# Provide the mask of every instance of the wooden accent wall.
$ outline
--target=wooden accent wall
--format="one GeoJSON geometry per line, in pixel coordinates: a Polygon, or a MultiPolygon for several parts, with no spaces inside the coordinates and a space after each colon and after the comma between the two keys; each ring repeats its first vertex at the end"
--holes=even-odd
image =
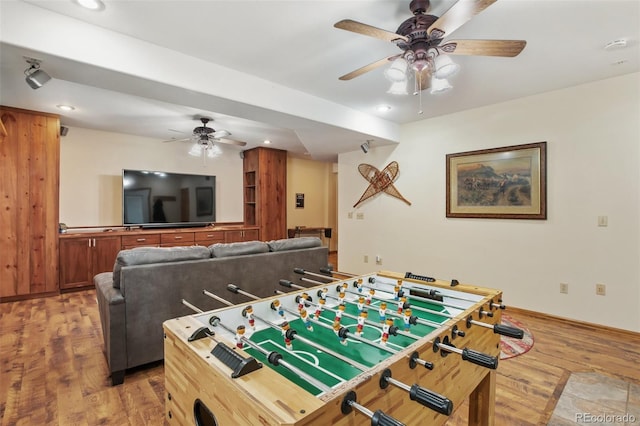
{"type": "Polygon", "coordinates": [[[53,293],[58,291],[58,241],[59,201],[60,125],[58,116],[0,106],[0,120],[2,124],[0,131],[0,230],[0,300],[14,299],[19,296],[37,294],[53,293]]]}
{"type": "Polygon", "coordinates": [[[245,204],[244,213],[245,226],[256,225],[260,227],[260,239],[264,241],[287,238],[286,225],[286,179],[287,151],[259,147],[244,152],[244,182],[245,188],[244,200],[245,204]],[[251,186],[254,186],[254,194],[251,195],[251,186]],[[254,178],[249,178],[252,174],[254,178]]]}

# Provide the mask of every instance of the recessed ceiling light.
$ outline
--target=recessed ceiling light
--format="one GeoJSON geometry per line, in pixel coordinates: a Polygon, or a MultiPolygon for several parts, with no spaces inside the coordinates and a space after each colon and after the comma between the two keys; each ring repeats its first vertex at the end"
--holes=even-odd
{"type": "Polygon", "coordinates": [[[105,9],[105,7],[104,3],[100,0],[74,0],[77,4],[87,9],[95,11],[100,11],[105,9]]]}
{"type": "Polygon", "coordinates": [[[66,105],[60,104],[61,105],[57,105],[57,109],[58,108],[64,111],[72,111],[76,108],[70,105],[66,105]]]}
{"type": "Polygon", "coordinates": [[[387,105],[380,105],[376,107],[377,111],[382,112],[386,112],[391,110],[391,106],[387,105]]]}
{"type": "Polygon", "coordinates": [[[269,144],[272,142],[269,140],[264,140],[263,143],[265,144],[269,144]]]}
{"type": "Polygon", "coordinates": [[[625,39],[617,39],[606,44],[604,47],[605,50],[611,50],[623,48],[627,46],[627,40],[625,39]]]}

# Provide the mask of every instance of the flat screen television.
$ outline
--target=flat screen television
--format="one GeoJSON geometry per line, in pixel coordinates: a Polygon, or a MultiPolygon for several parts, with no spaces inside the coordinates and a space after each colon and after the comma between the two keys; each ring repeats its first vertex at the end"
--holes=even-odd
{"type": "Polygon", "coordinates": [[[152,228],[200,226],[206,226],[215,222],[216,212],[216,191],[216,176],[141,170],[133,170],[123,169],[122,175],[123,213],[123,226],[133,226],[145,228],[152,228]]]}

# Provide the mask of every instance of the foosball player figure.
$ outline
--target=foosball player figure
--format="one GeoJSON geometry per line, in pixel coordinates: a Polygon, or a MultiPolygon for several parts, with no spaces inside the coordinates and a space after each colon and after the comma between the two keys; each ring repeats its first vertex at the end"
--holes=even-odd
{"type": "Polygon", "coordinates": [[[340,324],[341,322],[342,315],[345,310],[345,306],[344,304],[340,304],[337,309],[336,311],[336,315],[334,319],[334,323],[340,324]]]}
{"type": "Polygon", "coordinates": [[[363,311],[365,304],[365,298],[364,296],[360,296],[358,300],[357,307],[359,313],[361,313],[363,311]]]}
{"type": "Polygon", "coordinates": [[[236,347],[241,349],[243,348],[243,344],[242,340],[244,336],[245,332],[245,326],[243,325],[238,325],[236,329],[236,333],[235,337],[236,343],[236,347]]]}
{"type": "Polygon", "coordinates": [[[372,299],[375,294],[375,289],[370,289],[366,297],[366,305],[370,305],[372,301],[372,299]]]}
{"type": "Polygon", "coordinates": [[[400,286],[396,285],[395,287],[394,285],[393,298],[396,301],[400,300],[399,299],[400,286]]]}
{"type": "Polygon", "coordinates": [[[280,316],[284,319],[285,318],[284,311],[284,310],[279,300],[278,301],[277,299],[272,302],[272,307],[278,314],[280,316]]]}
{"type": "Polygon", "coordinates": [[[313,327],[311,321],[311,320],[305,308],[300,311],[300,317],[303,322],[305,326],[309,331],[313,331],[313,327]]]}
{"type": "Polygon", "coordinates": [[[320,298],[314,315],[316,320],[320,320],[319,319],[326,303],[326,300],[322,298],[320,298]]]}
{"type": "Polygon", "coordinates": [[[362,293],[363,289],[363,284],[362,286],[363,281],[362,278],[359,278],[356,283],[356,286],[358,293],[362,293]]]}
{"type": "Polygon", "coordinates": [[[407,298],[403,296],[404,297],[401,297],[398,303],[397,312],[398,314],[402,314],[404,308],[407,301],[407,298]]]}
{"type": "Polygon", "coordinates": [[[407,308],[406,310],[405,308],[403,320],[404,322],[404,331],[408,332],[410,328],[411,310],[412,309],[407,308]]]}
{"type": "Polygon", "coordinates": [[[338,301],[339,305],[344,305],[345,301],[346,294],[344,290],[345,289],[341,289],[338,296],[338,301]]]}
{"type": "Polygon", "coordinates": [[[334,332],[338,338],[340,343],[346,346],[347,344],[346,338],[340,337],[339,333],[341,328],[342,328],[341,324],[338,322],[334,322],[333,327],[334,332]]]}
{"type": "Polygon", "coordinates": [[[325,302],[329,291],[327,287],[324,287],[321,291],[319,295],[320,299],[321,300],[325,300],[325,302]]]}
{"type": "Polygon", "coordinates": [[[287,332],[290,328],[290,324],[286,321],[281,324],[281,330],[284,337],[284,340],[286,349],[291,350],[292,348],[291,338],[287,337],[287,332]]]}
{"type": "Polygon", "coordinates": [[[385,323],[387,307],[387,303],[385,302],[381,302],[379,308],[379,317],[380,323],[385,323]]]}
{"type": "Polygon", "coordinates": [[[368,315],[367,311],[362,311],[359,315],[357,321],[356,333],[355,333],[358,337],[362,335],[364,325],[368,315]]]}
{"type": "Polygon", "coordinates": [[[299,312],[303,309],[305,308],[305,302],[306,302],[308,298],[308,294],[306,293],[302,293],[302,294],[299,298],[298,306],[298,310],[299,312]]]}
{"type": "Polygon", "coordinates": [[[381,344],[385,346],[389,337],[389,332],[392,325],[393,327],[393,319],[391,318],[387,318],[389,319],[386,319],[384,324],[382,328],[382,331],[381,344]]]}
{"type": "Polygon", "coordinates": [[[255,330],[255,319],[253,315],[253,309],[251,305],[248,305],[245,309],[245,314],[249,324],[249,326],[253,329],[251,330],[255,330]]]}

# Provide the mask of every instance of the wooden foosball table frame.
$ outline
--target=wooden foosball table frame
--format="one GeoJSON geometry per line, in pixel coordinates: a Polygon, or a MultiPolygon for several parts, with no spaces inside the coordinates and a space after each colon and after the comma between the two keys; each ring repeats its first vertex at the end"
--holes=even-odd
{"type": "MultiPolygon", "coordinates": [[[[164,323],[165,378],[166,390],[165,418],[168,425],[192,425],[201,424],[225,426],[254,425],[359,425],[378,424],[356,410],[344,414],[345,395],[355,392],[357,403],[374,412],[378,409],[405,425],[442,425],[449,417],[411,400],[406,391],[395,386],[380,387],[380,378],[385,370],[393,371],[393,379],[409,384],[416,384],[447,397],[453,404],[454,410],[469,398],[469,425],[494,425],[495,386],[496,374],[494,369],[466,361],[457,353],[439,351],[434,348],[434,341],[448,341],[457,348],[468,348],[498,358],[500,335],[489,326],[470,325],[470,319],[491,325],[500,324],[502,291],[461,284],[455,286],[440,280],[426,283],[394,272],[380,271],[377,276],[403,281],[417,288],[421,285],[480,296],[480,300],[419,340],[354,378],[317,397],[302,389],[270,368],[261,368],[237,378],[231,378],[232,370],[211,352],[220,342],[234,349],[240,356],[250,358],[243,350],[235,348],[235,343],[217,335],[190,341],[195,331],[202,326],[202,321],[192,315],[169,320],[164,323]],[[434,364],[431,370],[418,365],[410,367],[409,356],[416,351],[423,360],[434,364]],[[204,410],[212,415],[210,420],[204,423],[195,413],[199,410],[204,410]],[[452,332],[454,327],[465,332],[462,337],[452,332]],[[492,312],[494,317],[488,317],[485,312],[492,312]]],[[[241,309],[246,304],[269,303],[279,297],[274,297],[199,314],[212,315],[231,309],[241,309]]],[[[342,281],[352,283],[354,277],[342,281]]],[[[317,288],[309,288],[310,294],[317,288]]]]}

